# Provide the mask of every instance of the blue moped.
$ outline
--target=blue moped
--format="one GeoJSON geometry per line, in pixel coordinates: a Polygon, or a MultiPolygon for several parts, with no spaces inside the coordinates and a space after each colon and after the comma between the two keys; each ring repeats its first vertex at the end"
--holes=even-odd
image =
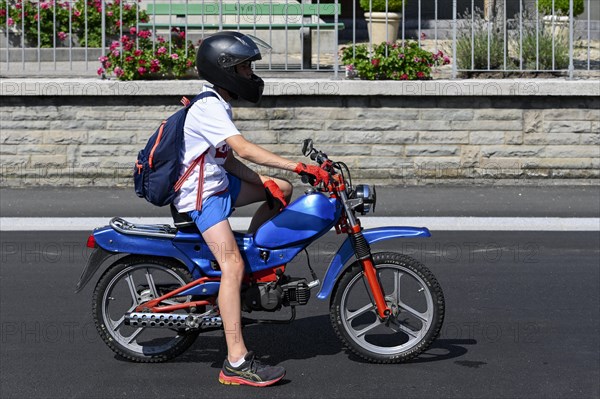
{"type": "MultiPolygon", "coordinates": [[[[430,237],[427,228],[403,227],[362,228],[358,217],[375,209],[376,189],[368,185],[352,185],[349,168],[343,163],[332,161],[322,152],[315,149],[311,139],[304,141],[302,151],[331,175],[330,183],[310,189],[251,234],[234,233],[246,266],[246,273],[241,293],[242,307],[245,312],[261,311],[274,312],[286,307],[291,307],[290,322],[295,316],[295,307],[307,304],[313,290],[320,288],[316,296],[322,300],[330,299],[330,317],[334,331],[351,351],[369,361],[379,363],[398,363],[413,358],[429,348],[440,332],[444,317],[444,298],[442,290],[433,274],[423,265],[411,257],[395,252],[372,253],[371,244],[385,240],[410,237],[430,237]],[[288,276],[286,265],[308,246],[335,227],[336,233],[348,236],[334,255],[321,282],[308,262],[312,280],[288,276]]],[[[174,226],[133,224],[121,218],[113,218],[108,226],[95,229],[88,241],[88,247],[94,248],[76,288],[78,293],[102,266],[107,264],[93,291],[93,317],[100,336],[113,351],[125,359],[138,362],[159,362],[174,358],[191,346],[201,332],[222,327],[217,299],[221,273],[217,262],[192,221],[182,219],[174,212],[174,226]]]]}

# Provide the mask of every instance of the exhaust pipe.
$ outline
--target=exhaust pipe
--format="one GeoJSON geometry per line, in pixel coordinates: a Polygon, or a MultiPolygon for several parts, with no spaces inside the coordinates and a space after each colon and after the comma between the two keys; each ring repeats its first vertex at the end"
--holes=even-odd
{"type": "Polygon", "coordinates": [[[222,326],[222,321],[220,316],[205,316],[189,314],[155,313],[132,312],[125,315],[123,324],[134,327],[144,327],[162,328],[179,329],[183,328],[198,329],[218,328],[222,326]]]}

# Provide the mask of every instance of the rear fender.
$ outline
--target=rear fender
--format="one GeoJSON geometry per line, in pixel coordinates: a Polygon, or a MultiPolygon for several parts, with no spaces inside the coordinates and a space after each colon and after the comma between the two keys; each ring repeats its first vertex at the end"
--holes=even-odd
{"type": "MultiPolygon", "coordinates": [[[[316,297],[323,300],[331,294],[337,280],[345,269],[344,265],[354,256],[354,251],[349,237],[347,238],[334,256],[327,270],[320,290],[316,297]]],[[[368,243],[371,244],[381,241],[399,238],[431,237],[431,235],[428,229],[423,227],[394,227],[391,226],[364,230],[363,229],[362,233],[368,243]]]]}
{"type": "Polygon", "coordinates": [[[140,235],[126,234],[121,233],[108,226],[95,230],[93,234],[97,245],[107,251],[115,253],[127,253],[143,255],[153,255],[158,256],[179,258],[183,255],[177,248],[173,246],[173,238],[169,236],[161,237],[140,235]]]}
{"type": "Polygon", "coordinates": [[[95,247],[91,255],[88,259],[87,263],[81,275],[78,283],[75,290],[75,293],[79,293],[91,279],[96,272],[105,261],[116,254],[107,251],[100,247],[95,247]]]}
{"type": "Polygon", "coordinates": [[[171,237],[154,237],[138,235],[129,235],[120,233],[108,226],[96,229],[93,234],[96,243],[96,247],[89,258],[74,292],[80,292],[105,261],[112,256],[128,254],[167,257],[176,259],[180,261],[194,274],[195,264],[173,245],[171,237]]]}

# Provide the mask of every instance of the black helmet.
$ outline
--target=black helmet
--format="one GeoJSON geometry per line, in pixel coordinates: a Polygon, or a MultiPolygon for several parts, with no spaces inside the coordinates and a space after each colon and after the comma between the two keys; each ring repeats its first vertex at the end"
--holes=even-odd
{"type": "Polygon", "coordinates": [[[265,84],[262,79],[253,73],[249,79],[235,73],[235,65],[249,61],[261,60],[261,54],[257,44],[248,36],[238,32],[222,31],[209,36],[203,40],[198,50],[196,60],[196,66],[200,76],[214,85],[228,91],[234,99],[239,97],[256,104],[261,98],[265,84]]]}

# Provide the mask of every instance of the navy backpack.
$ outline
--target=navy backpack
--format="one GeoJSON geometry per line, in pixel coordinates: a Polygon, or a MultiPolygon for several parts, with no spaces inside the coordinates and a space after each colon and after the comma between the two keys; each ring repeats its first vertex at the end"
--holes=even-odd
{"type": "Polygon", "coordinates": [[[193,162],[183,175],[179,177],[184,149],[184,125],[188,110],[198,100],[212,96],[217,97],[215,93],[208,91],[198,95],[191,101],[184,97],[182,101],[184,108],[178,111],[165,120],[147,142],[145,148],[140,151],[134,169],[134,185],[136,194],[157,206],[163,206],[172,203],[178,190],[202,158],[202,154],[193,162]]]}

